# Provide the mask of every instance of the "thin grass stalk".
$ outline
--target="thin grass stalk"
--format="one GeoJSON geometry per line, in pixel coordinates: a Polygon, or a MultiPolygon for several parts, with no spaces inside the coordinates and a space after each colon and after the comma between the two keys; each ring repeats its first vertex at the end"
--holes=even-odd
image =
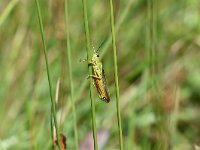
{"type": "MultiPolygon", "coordinates": [[[[146,59],[148,60],[148,64],[144,74],[144,82],[146,81],[145,87],[146,85],[146,90],[144,94],[145,95],[144,97],[145,101],[150,101],[150,96],[149,98],[150,90],[148,90],[148,87],[152,87],[152,85],[150,83],[151,78],[150,77],[151,71],[150,71],[151,69],[150,68],[152,64],[151,61],[151,56],[150,58],[151,54],[150,50],[151,48],[151,40],[150,35],[151,31],[150,22],[151,17],[150,2],[152,0],[147,0],[146,3],[147,8],[146,9],[146,41],[145,45],[146,55],[147,53],[146,59]]],[[[144,140],[144,149],[150,149],[151,145],[151,143],[146,137],[144,140]]],[[[150,127],[147,127],[148,132],[152,131],[150,127]]]]}
{"type": "MultiPolygon", "coordinates": [[[[149,54],[148,52],[149,57],[149,61],[150,65],[149,70],[149,83],[151,84],[152,88],[150,89],[150,93],[152,96],[152,97],[154,100],[152,104],[155,109],[154,109],[156,117],[159,118],[157,123],[156,125],[156,129],[158,132],[159,140],[156,141],[156,144],[154,144],[156,149],[161,149],[166,150],[170,148],[169,145],[170,138],[169,131],[170,129],[171,131],[169,124],[169,119],[170,115],[164,112],[162,108],[158,107],[160,103],[161,100],[163,100],[162,93],[160,92],[159,81],[158,74],[159,76],[158,64],[158,58],[159,54],[157,50],[157,38],[156,40],[157,33],[156,31],[157,7],[156,7],[158,2],[155,0],[150,0],[147,2],[148,8],[148,34],[149,34],[148,38],[149,44],[148,43],[148,48],[149,54]]],[[[159,62],[160,64],[161,62],[161,61],[159,62]]]]}
{"type": "Polygon", "coordinates": [[[11,13],[13,9],[19,1],[20,0],[11,0],[13,1],[9,1],[9,3],[2,13],[1,12],[0,19],[0,27],[8,17],[10,13],[11,13]]]}
{"type": "MultiPolygon", "coordinates": [[[[53,150],[57,149],[56,148],[55,138],[54,133],[54,127],[55,127],[53,119],[53,111],[51,106],[51,133],[53,146],[53,150]]],[[[57,80],[56,88],[55,101],[55,105],[59,104],[58,103],[59,91],[60,83],[60,79],[57,80]]]]}
{"type": "MultiPolygon", "coordinates": [[[[57,141],[60,141],[59,130],[57,123],[56,113],[55,106],[55,101],[53,99],[52,89],[50,75],[48,63],[47,53],[47,49],[46,44],[44,32],[42,20],[40,7],[39,2],[38,0],[35,0],[37,6],[38,20],[39,18],[40,31],[42,39],[43,47],[45,58],[46,67],[47,71],[47,74],[49,86],[49,90],[51,102],[52,113],[55,126],[56,130],[56,133],[57,141]]],[[[61,150],[60,142],[58,142],[58,144],[59,150],[61,150]]]]}
{"type": "Polygon", "coordinates": [[[68,2],[69,1],[65,0],[65,21],[66,35],[67,45],[67,49],[68,65],[69,72],[68,76],[69,74],[70,86],[70,96],[72,107],[73,118],[74,126],[74,137],[75,145],[75,149],[78,150],[78,131],[77,127],[76,110],[74,100],[74,92],[73,87],[74,87],[73,83],[72,68],[71,53],[70,36],[69,27],[68,10],[68,2]]]}
{"type": "MultiPolygon", "coordinates": [[[[90,85],[89,83],[90,89],[90,95],[91,103],[92,119],[92,124],[93,132],[94,148],[96,150],[98,150],[97,135],[96,126],[96,122],[95,107],[95,103],[93,93],[93,81],[91,77],[90,79],[90,85]]],[[[87,14],[87,5],[86,0],[82,0],[83,5],[84,21],[84,25],[86,37],[86,41],[87,53],[87,60],[91,60],[90,43],[90,37],[88,21],[87,14]]],[[[89,73],[89,75],[92,75],[92,66],[88,65],[89,73]]]]}
{"type": "Polygon", "coordinates": [[[177,82],[176,82],[174,86],[173,87],[173,95],[175,103],[174,102],[174,107],[170,113],[169,116],[168,129],[169,127],[169,138],[170,136],[169,145],[170,149],[173,149],[174,148],[175,140],[176,138],[177,140],[177,132],[176,128],[177,124],[177,116],[179,109],[179,94],[177,82]]]}
{"type": "Polygon", "coordinates": [[[147,11],[148,19],[148,27],[147,25],[148,31],[148,39],[147,37],[148,43],[147,47],[148,51],[148,58],[150,65],[149,73],[150,73],[153,86],[155,87],[155,91],[157,92],[156,86],[159,86],[156,84],[158,84],[156,79],[155,77],[158,73],[158,57],[157,44],[157,40],[156,38],[157,34],[156,25],[157,13],[156,0],[148,0],[147,4],[148,6],[148,13],[147,11]]]}
{"type": "Polygon", "coordinates": [[[52,143],[53,148],[51,149],[55,150],[54,137],[54,123],[53,119],[54,121],[53,116],[53,112],[51,107],[51,120],[50,118],[51,122],[51,125],[50,123],[51,129],[51,134],[52,142],[53,144],[52,143]]]}
{"type": "Polygon", "coordinates": [[[112,40],[113,53],[114,61],[114,69],[115,79],[116,95],[116,104],[117,112],[118,124],[119,140],[120,146],[120,150],[123,150],[123,142],[122,127],[121,123],[120,106],[119,89],[118,77],[118,73],[117,58],[116,47],[115,34],[114,19],[113,8],[113,4],[112,0],[110,0],[110,18],[111,24],[112,40]]]}

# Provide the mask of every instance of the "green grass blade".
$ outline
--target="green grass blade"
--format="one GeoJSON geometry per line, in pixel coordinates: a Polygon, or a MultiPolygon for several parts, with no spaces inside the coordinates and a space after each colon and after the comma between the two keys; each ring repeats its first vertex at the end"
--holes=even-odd
{"type": "Polygon", "coordinates": [[[74,94],[73,87],[74,87],[73,83],[72,68],[71,59],[71,55],[70,38],[69,26],[68,22],[69,24],[68,15],[68,2],[69,1],[65,0],[65,18],[66,32],[67,44],[67,48],[68,64],[69,73],[70,87],[70,97],[72,105],[72,110],[74,122],[74,133],[75,137],[74,142],[75,140],[75,146],[76,150],[78,150],[78,131],[77,127],[76,110],[74,100],[74,94]]]}
{"type": "Polygon", "coordinates": [[[38,17],[39,21],[40,29],[42,40],[45,58],[46,67],[47,71],[48,82],[49,84],[49,88],[51,103],[52,107],[51,107],[52,109],[53,117],[56,130],[56,133],[57,141],[59,141],[58,144],[59,150],[61,150],[60,142],[59,129],[57,123],[56,113],[55,106],[55,102],[53,98],[52,89],[51,81],[50,76],[49,67],[48,65],[47,50],[45,38],[43,26],[42,20],[40,7],[39,2],[38,0],[35,0],[37,7],[38,17]]]}
{"type": "Polygon", "coordinates": [[[3,12],[0,16],[0,27],[2,25],[5,20],[6,20],[13,9],[18,2],[20,0],[13,0],[9,2],[9,3],[3,12]]]}
{"type": "MultiPolygon", "coordinates": [[[[97,150],[98,150],[97,137],[96,126],[96,122],[95,107],[95,103],[93,93],[93,84],[92,86],[93,82],[91,77],[90,79],[90,94],[91,102],[92,118],[92,123],[93,133],[94,145],[94,149],[97,150]]],[[[86,0],[82,0],[83,6],[84,19],[84,23],[86,38],[87,55],[87,60],[90,60],[91,59],[90,44],[90,39],[89,28],[87,14],[87,7],[86,0]]],[[[88,64],[89,74],[92,75],[92,66],[89,66],[88,64]]]]}
{"type": "Polygon", "coordinates": [[[117,112],[118,124],[119,136],[120,150],[123,150],[123,144],[122,127],[121,123],[120,106],[119,91],[118,74],[117,58],[116,47],[115,34],[114,19],[113,8],[113,4],[112,0],[110,0],[110,19],[111,23],[112,39],[113,55],[114,59],[114,63],[115,79],[116,95],[116,104],[117,112]]]}

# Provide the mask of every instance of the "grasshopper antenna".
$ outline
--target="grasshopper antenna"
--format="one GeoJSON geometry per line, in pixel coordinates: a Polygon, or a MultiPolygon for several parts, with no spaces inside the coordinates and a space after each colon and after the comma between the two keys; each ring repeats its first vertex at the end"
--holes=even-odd
{"type": "Polygon", "coordinates": [[[92,40],[91,43],[91,44],[94,51],[95,53],[95,48],[92,40]]]}
{"type": "Polygon", "coordinates": [[[108,38],[105,38],[96,51],[97,53],[99,50],[103,45],[107,39],[108,38]]]}

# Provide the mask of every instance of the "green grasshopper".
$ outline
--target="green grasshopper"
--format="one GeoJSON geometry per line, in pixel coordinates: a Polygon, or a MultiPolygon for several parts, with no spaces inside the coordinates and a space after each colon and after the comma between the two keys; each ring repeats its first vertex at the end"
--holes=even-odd
{"type": "Polygon", "coordinates": [[[96,87],[100,98],[107,103],[110,102],[110,96],[107,85],[104,72],[103,68],[102,63],[99,56],[98,51],[100,47],[95,51],[95,48],[94,51],[91,61],[88,61],[88,64],[91,65],[92,65],[93,75],[90,75],[90,78],[91,76],[94,80],[94,83],[96,87]]]}

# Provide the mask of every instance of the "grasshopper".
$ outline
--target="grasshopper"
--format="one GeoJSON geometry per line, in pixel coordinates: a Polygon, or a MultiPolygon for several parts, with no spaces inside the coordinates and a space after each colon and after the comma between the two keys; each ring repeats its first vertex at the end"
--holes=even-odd
{"type": "Polygon", "coordinates": [[[92,66],[93,74],[94,75],[90,75],[94,80],[94,85],[95,85],[98,92],[100,98],[107,103],[110,102],[110,96],[107,85],[104,72],[101,60],[100,59],[98,51],[101,46],[95,51],[95,50],[94,48],[94,52],[92,56],[91,61],[88,61],[88,64],[92,66]]]}

